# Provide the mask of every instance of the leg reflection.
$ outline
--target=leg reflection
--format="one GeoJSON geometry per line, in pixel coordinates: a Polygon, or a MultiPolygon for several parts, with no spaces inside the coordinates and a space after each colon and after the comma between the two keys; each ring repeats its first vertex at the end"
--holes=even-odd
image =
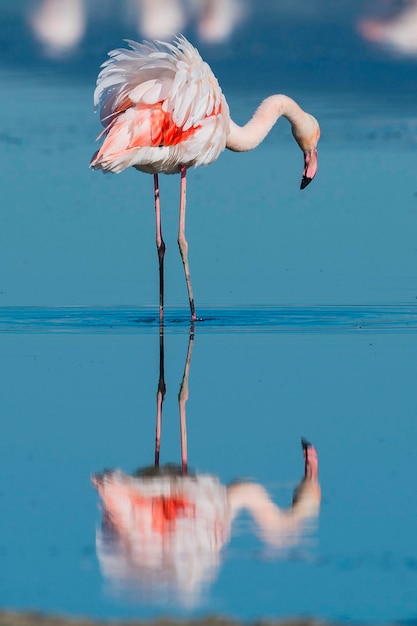
{"type": "Polygon", "coordinates": [[[159,376],[157,392],[157,406],[156,425],[155,448],[155,467],[159,467],[160,448],[162,421],[162,410],[166,389],[164,367],[164,327],[163,322],[160,323],[159,342],[159,376]]]}
{"type": "Polygon", "coordinates": [[[178,397],[180,420],[181,446],[181,462],[182,474],[186,475],[188,472],[187,435],[186,430],[186,403],[188,399],[188,382],[194,338],[194,323],[191,323],[187,353],[183,376],[178,397]]]}

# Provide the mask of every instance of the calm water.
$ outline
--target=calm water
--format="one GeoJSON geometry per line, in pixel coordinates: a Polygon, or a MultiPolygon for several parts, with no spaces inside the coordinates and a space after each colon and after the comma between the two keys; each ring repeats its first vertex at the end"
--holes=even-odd
{"type": "MultiPolygon", "coordinates": [[[[179,182],[177,177],[163,177],[161,195],[166,252],[166,319],[163,354],[157,312],[157,262],[155,253],[151,177],[132,171],[105,177],[87,169],[100,125],[92,110],[92,92],[98,68],[108,49],[147,34],[145,15],[135,13],[135,2],[117,5],[109,0],[99,10],[93,2],[75,3],[73,48],[65,50],[38,43],[29,20],[42,15],[39,2],[4,3],[0,10],[5,50],[0,69],[5,96],[1,101],[2,201],[0,239],[0,371],[4,430],[0,442],[0,606],[106,618],[224,614],[243,619],[304,615],[333,620],[383,622],[417,620],[417,505],[414,493],[417,398],[413,364],[417,358],[417,193],[415,170],[417,137],[415,57],[394,21],[400,4],[341,2],[334,9],[317,0],[305,12],[305,2],[247,2],[224,41],[209,42],[199,29],[199,11],[185,12],[182,31],[197,44],[218,75],[237,123],[246,120],[261,99],[272,92],[288,92],[319,118],[322,129],[317,180],[300,193],[302,158],[284,121],[257,151],[245,154],[226,153],[211,167],[190,172],[187,225],[191,268],[199,320],[190,336],[186,293],[176,241],[179,182]],[[119,468],[125,477],[154,463],[157,393],[163,355],[165,384],[160,463],[182,463],[178,398],[189,345],[192,349],[186,410],[189,472],[209,478],[229,504],[237,481],[265,489],[276,508],[288,509],[304,471],[301,436],[317,447],[322,495],[319,518],[298,532],[264,535],[248,511],[221,523],[221,535],[186,528],[185,537],[201,537],[176,559],[163,550],[157,557],[119,522],[111,528],[90,477],[109,468],[119,468]],[[359,26],[366,19],[394,20],[390,48],[363,40],[359,26]]],[[[117,498],[127,517],[140,505],[117,498]]]]}

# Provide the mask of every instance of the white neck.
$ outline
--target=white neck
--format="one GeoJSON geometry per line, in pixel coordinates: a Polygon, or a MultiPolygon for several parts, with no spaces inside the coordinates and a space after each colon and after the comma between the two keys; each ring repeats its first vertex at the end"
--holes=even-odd
{"type": "Polygon", "coordinates": [[[295,532],[302,529],[303,525],[318,517],[320,504],[320,488],[316,480],[304,479],[300,485],[298,500],[290,508],[282,510],[273,502],[266,491],[261,485],[254,483],[237,483],[229,486],[228,493],[232,520],[243,509],[249,511],[256,523],[260,532],[266,540],[271,542],[280,541],[288,533],[295,532]]]}
{"type": "Polygon", "coordinates": [[[252,117],[245,126],[241,127],[231,120],[227,140],[226,147],[231,150],[239,152],[252,150],[258,146],[268,134],[279,118],[283,116],[289,120],[293,129],[293,133],[295,138],[302,134],[302,128],[306,121],[307,114],[303,111],[295,101],[284,95],[274,95],[265,99],[259,106],[252,117]]]}

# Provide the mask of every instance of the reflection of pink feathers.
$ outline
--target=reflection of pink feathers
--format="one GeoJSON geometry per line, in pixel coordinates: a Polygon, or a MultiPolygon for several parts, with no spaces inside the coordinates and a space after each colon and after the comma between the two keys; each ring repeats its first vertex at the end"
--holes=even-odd
{"type": "Polygon", "coordinates": [[[101,103],[101,120],[104,126],[105,141],[91,161],[92,168],[119,173],[130,165],[149,173],[178,173],[182,165],[193,166],[209,164],[214,161],[225,148],[229,125],[229,112],[227,104],[216,79],[210,68],[201,58],[197,50],[183,37],[177,37],[175,45],[167,43],[143,43],[129,42],[130,49],[118,49],[111,52],[98,77],[94,98],[95,106],[101,103]]]}
{"type": "Polygon", "coordinates": [[[93,476],[92,481],[103,502],[102,528],[97,530],[97,553],[103,574],[111,583],[112,588],[129,589],[142,596],[152,594],[155,600],[173,598],[181,603],[196,604],[203,590],[214,577],[219,567],[223,547],[229,541],[233,521],[242,510],[246,510],[255,522],[257,533],[264,542],[273,549],[281,552],[299,544],[314,527],[319,513],[321,496],[318,481],[318,461],[316,449],[309,442],[302,440],[305,464],[304,475],[295,491],[292,506],[287,509],[280,509],[261,485],[251,482],[236,482],[225,488],[215,476],[180,474],[173,466],[133,476],[127,475],[117,470],[93,476]]]}
{"type": "Polygon", "coordinates": [[[148,592],[165,586],[167,592],[181,595],[182,600],[187,603],[197,599],[202,586],[211,580],[219,565],[219,554],[223,546],[229,540],[231,521],[226,488],[213,476],[185,476],[133,477],[117,471],[93,477],[93,484],[97,489],[104,505],[103,519],[104,527],[97,537],[97,551],[103,573],[115,583],[119,581],[122,586],[138,582],[142,591],[148,592]],[[110,531],[111,541],[107,536],[110,531]]]}
{"type": "MultiPolygon", "coordinates": [[[[228,510],[227,491],[216,478],[209,476],[189,476],[132,477],[116,471],[111,473],[106,473],[100,477],[94,476],[93,483],[98,491],[111,522],[117,531],[134,535],[136,540],[143,540],[145,534],[148,541],[151,535],[156,544],[183,531],[183,523],[189,520],[193,526],[200,526],[199,533],[204,525],[206,535],[205,544],[219,550],[228,534],[228,527],[230,523],[230,514],[228,510]]],[[[190,549],[192,549],[193,536],[189,536],[190,549]]]]}

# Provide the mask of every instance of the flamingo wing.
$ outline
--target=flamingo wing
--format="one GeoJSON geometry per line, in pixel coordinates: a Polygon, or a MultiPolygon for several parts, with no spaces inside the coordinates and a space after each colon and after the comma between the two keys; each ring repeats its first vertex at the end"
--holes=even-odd
{"type": "Polygon", "coordinates": [[[130,49],[119,49],[111,51],[99,74],[94,95],[95,108],[101,105],[100,115],[106,137],[104,143],[91,162],[91,166],[118,171],[133,164],[130,157],[124,166],[113,169],[105,165],[114,159],[119,159],[123,153],[142,148],[174,146],[190,137],[202,126],[206,119],[223,113],[224,136],[229,119],[227,106],[217,81],[209,66],[204,62],[196,49],[183,37],[177,37],[175,45],[161,42],[140,44],[129,40],[130,49]]]}

